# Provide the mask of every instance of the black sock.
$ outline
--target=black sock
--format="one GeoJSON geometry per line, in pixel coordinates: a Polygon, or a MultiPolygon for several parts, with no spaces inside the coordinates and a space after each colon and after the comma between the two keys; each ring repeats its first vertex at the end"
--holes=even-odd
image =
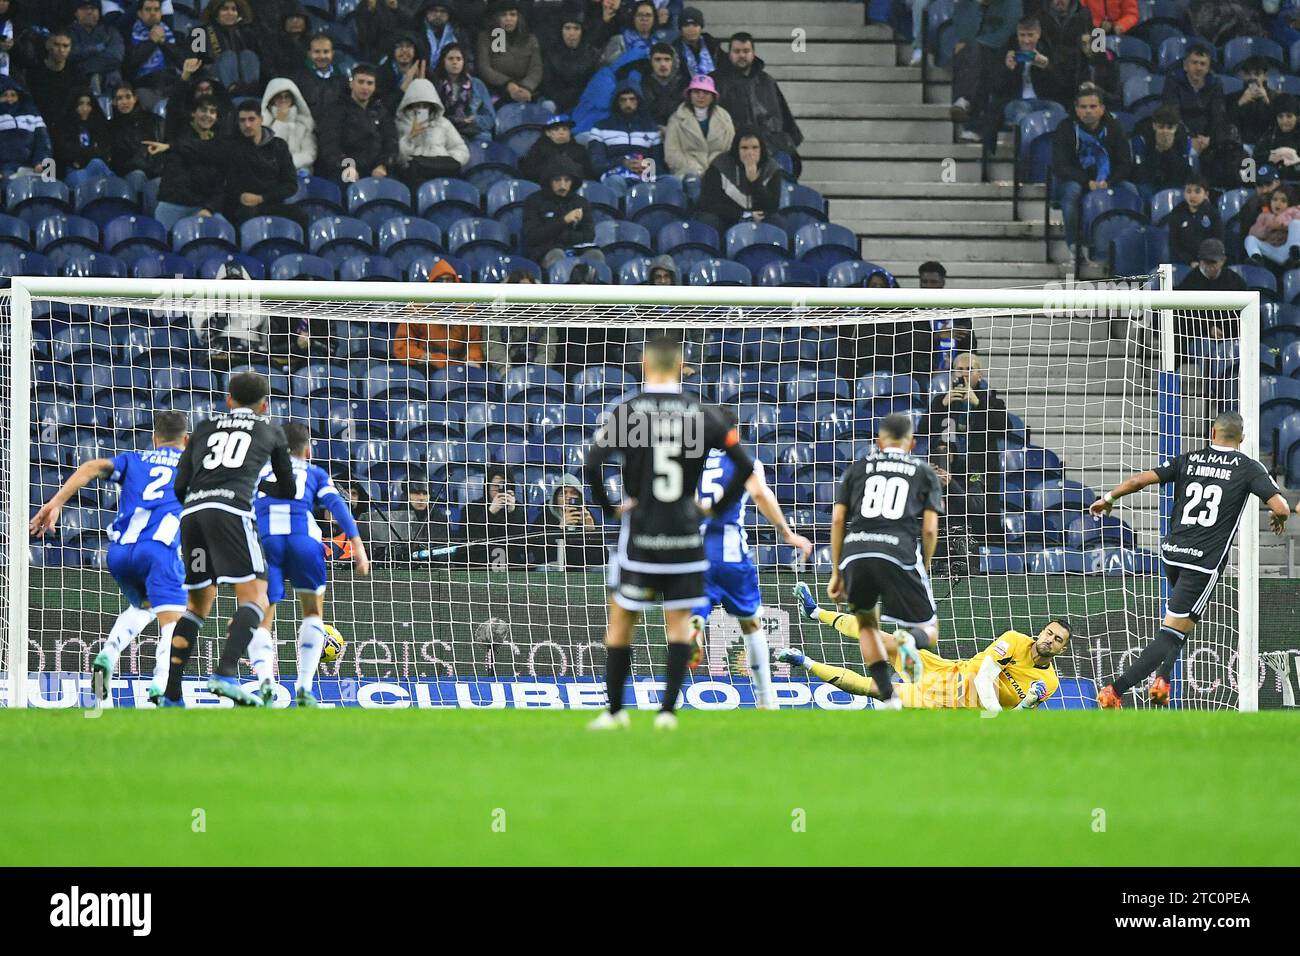
{"type": "Polygon", "coordinates": [[[669,643],[667,649],[667,669],[665,686],[661,706],[661,711],[671,712],[675,710],[678,696],[684,680],[693,648],[690,644],[669,643]]]}
{"type": "Polygon", "coordinates": [[[930,634],[925,628],[919,627],[907,627],[903,629],[907,631],[914,637],[915,645],[917,649],[930,649],[933,645],[930,634]]]}
{"type": "Polygon", "coordinates": [[[1184,648],[1186,637],[1179,632],[1169,627],[1162,627],[1160,631],[1169,633],[1174,641],[1174,645],[1157,670],[1157,675],[1168,681],[1172,681],[1173,671],[1184,648]]]}
{"type": "Polygon", "coordinates": [[[225,677],[237,677],[239,660],[245,656],[254,632],[262,620],[264,610],[254,603],[244,603],[238,607],[228,626],[227,637],[216,670],[217,675],[225,677]]]}
{"type": "Polygon", "coordinates": [[[606,687],[609,704],[608,708],[611,713],[616,713],[623,708],[623,690],[631,669],[632,650],[630,646],[626,647],[607,646],[606,687]]]}
{"type": "Polygon", "coordinates": [[[165,696],[172,701],[180,701],[185,667],[194,649],[205,621],[187,609],[182,615],[173,631],[170,666],[165,696]],[[185,647],[177,647],[176,640],[184,640],[185,647]]]}
{"type": "Polygon", "coordinates": [[[891,699],[893,695],[893,670],[888,661],[880,661],[868,665],[867,670],[869,675],[874,681],[882,701],[891,699]]]}
{"type": "Polygon", "coordinates": [[[1114,683],[1116,693],[1121,695],[1145,679],[1169,658],[1176,660],[1182,649],[1182,639],[1178,631],[1162,626],[1154,639],[1114,683]]]}

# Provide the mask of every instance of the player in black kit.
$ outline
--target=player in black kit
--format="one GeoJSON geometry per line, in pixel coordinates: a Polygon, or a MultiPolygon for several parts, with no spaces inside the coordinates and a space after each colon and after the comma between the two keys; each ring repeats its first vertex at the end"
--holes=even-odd
{"type": "Polygon", "coordinates": [[[877,438],[878,448],[851,464],[841,479],[832,515],[831,543],[833,572],[826,592],[833,602],[847,601],[859,624],[859,641],[864,662],[886,706],[896,709],[902,704],[893,692],[892,671],[879,625],[882,617],[898,626],[898,650],[911,671],[913,683],[921,683],[921,661],[915,649],[932,647],[937,640],[937,612],[927,573],[938,541],[938,520],[943,511],[942,484],[931,465],[911,454],[914,442],[911,418],[902,414],[890,414],[881,421],[877,438]]]}
{"type": "Polygon", "coordinates": [[[755,466],[740,444],[737,430],[717,408],[703,406],[695,396],[681,392],[682,350],[679,342],[661,336],[647,343],[643,357],[644,387],[612,410],[587,453],[584,470],[594,501],[607,514],[621,516],[622,526],[615,554],[611,558],[607,583],[610,590],[606,676],[609,709],[591,724],[592,729],[615,729],[629,725],[622,701],[624,685],[631,670],[631,640],[641,612],[658,600],[663,604],[668,641],[667,679],[655,727],[668,730],[676,726],[675,706],[692,651],[690,621],[692,610],[704,602],[706,561],[701,519],[722,512],[740,497],[755,466]],[[710,449],[722,449],[736,467],[721,497],[707,511],[697,502],[696,492],[710,449]],[[614,453],[623,455],[624,501],[615,509],[605,492],[603,466],[614,453]]]}
{"type": "Polygon", "coordinates": [[[1227,558],[1240,521],[1252,494],[1265,501],[1272,514],[1272,531],[1282,535],[1290,508],[1261,463],[1241,452],[1245,423],[1237,412],[1222,412],[1215,420],[1210,444],[1131,477],[1091,504],[1090,511],[1097,518],[1109,513],[1115,500],[1154,484],[1175,483],[1173,512],[1161,549],[1165,573],[1171,589],[1162,626],[1154,640],[1113,684],[1103,687],[1097,698],[1102,708],[1121,708],[1124,693],[1157,670],[1157,675],[1148,692],[1149,701],[1160,706],[1168,705],[1171,674],[1188,636],[1204,612],[1227,558]]]}
{"type": "Polygon", "coordinates": [[[262,468],[270,460],[275,478],[260,489],[272,497],[293,498],[297,485],[283,428],[267,419],[269,386],[265,377],[248,371],[231,376],[226,411],[198,424],[177,466],[174,490],[183,507],[180,528],[188,606],[173,632],[171,669],[163,705],[180,706],[183,671],[221,584],[232,584],[238,602],[216,670],[208,683],[208,690],[245,706],[260,706],[264,700],[244,690],[237,681],[238,665],[267,609],[266,566],[257,532],[252,502],[262,468]]]}

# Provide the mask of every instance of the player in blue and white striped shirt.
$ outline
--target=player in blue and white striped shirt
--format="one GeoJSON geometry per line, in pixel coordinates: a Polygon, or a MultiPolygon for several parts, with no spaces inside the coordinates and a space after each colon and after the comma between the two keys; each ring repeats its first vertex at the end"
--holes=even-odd
{"type": "MultiPolygon", "coordinates": [[[[785,543],[798,548],[806,559],[814,548],[809,540],[791,529],[775,497],[766,483],[761,462],[755,461],[753,472],[745,483],[746,491],[737,502],[706,520],[702,526],[708,568],[705,575],[707,603],[697,609],[691,620],[693,641],[700,655],[705,625],[713,606],[719,604],[738,621],[745,640],[747,661],[754,685],[757,706],[762,709],[775,709],[776,703],[770,675],[770,663],[767,643],[760,622],[761,601],[757,569],[752,561],[745,526],[747,511],[751,502],[777,529],[785,543]]],[[[730,480],[735,466],[727,456],[715,450],[710,452],[701,476],[698,496],[703,503],[717,501],[730,480]]]]}
{"type": "MultiPolygon", "coordinates": [[[[323,612],[327,578],[324,537],[313,513],[318,504],[326,507],[352,544],[353,563],[358,576],[369,574],[369,560],[352,513],[325,470],[309,462],[311,436],[308,428],[300,423],[288,423],[284,428],[297,484],[297,495],[289,500],[259,494],[254,503],[259,534],[267,562],[269,608],[249,647],[250,660],[264,701],[269,705],[274,694],[272,677],[274,649],[271,633],[277,603],[284,597],[286,580],[297,590],[304,617],[298,633],[296,701],[299,706],[316,706],[313,685],[325,641],[323,612]]],[[[275,481],[268,465],[261,478],[265,481],[275,481]]]]}
{"type": "Polygon", "coordinates": [[[152,680],[147,694],[156,705],[167,685],[172,632],[186,605],[179,545],[179,519],[181,507],[174,490],[176,467],[186,442],[188,427],[183,412],[165,411],[155,414],[152,450],[123,452],[112,459],[96,459],[82,464],[31,521],[31,535],[40,536],[55,529],[62,509],[75,494],[96,479],[108,478],[120,485],[119,512],[109,530],[108,568],[130,606],[119,615],[92,666],[99,696],[111,702],[110,681],[121,652],[157,617],[160,631],[152,680]]]}

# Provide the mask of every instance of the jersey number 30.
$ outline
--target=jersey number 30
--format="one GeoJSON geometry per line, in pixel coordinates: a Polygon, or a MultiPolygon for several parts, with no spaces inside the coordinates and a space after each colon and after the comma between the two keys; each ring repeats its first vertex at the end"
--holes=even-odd
{"type": "Polygon", "coordinates": [[[865,518],[874,518],[883,517],[889,520],[896,520],[902,517],[905,510],[909,487],[906,479],[899,477],[887,478],[881,475],[872,475],[866,480],[863,490],[861,509],[861,515],[865,518]]]}
{"type": "Polygon", "coordinates": [[[1219,485],[1204,486],[1197,482],[1191,482],[1186,488],[1187,503],[1182,514],[1181,524],[1186,525],[1198,524],[1205,527],[1211,527],[1216,523],[1223,491],[1219,485]],[[1198,512],[1195,510],[1203,504],[1204,508],[1198,512]]]}
{"type": "Polygon", "coordinates": [[[206,469],[215,469],[219,467],[238,468],[243,465],[251,444],[251,435],[245,432],[214,432],[208,439],[208,453],[202,460],[202,466],[206,469]]]}

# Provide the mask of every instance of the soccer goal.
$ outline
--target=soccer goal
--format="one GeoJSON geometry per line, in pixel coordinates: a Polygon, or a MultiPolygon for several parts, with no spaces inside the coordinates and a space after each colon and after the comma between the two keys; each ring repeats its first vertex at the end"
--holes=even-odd
{"type": "MultiPolygon", "coordinates": [[[[1158,542],[1169,508],[1154,489],[1131,497],[1103,523],[1085,515],[1096,493],[1205,437],[1217,408],[1241,408],[1249,454],[1259,450],[1259,294],[1171,293],[1151,278],[1100,289],[957,290],[21,279],[2,292],[4,361],[0,363],[0,441],[9,464],[0,479],[4,696],[12,706],[76,706],[90,703],[89,663],[124,603],[105,565],[117,505],[113,484],[88,485],[64,511],[56,536],[31,540],[26,523],[80,462],[150,446],[152,413],[178,408],[195,424],[221,403],[227,374],[248,367],[269,375],[273,418],[310,426],[313,458],[351,496],[376,566],[369,578],[355,577],[337,528],[320,518],[332,575],[325,616],[349,641],[338,662],[322,666],[324,701],[359,706],[598,706],[602,701],[605,555],[618,527],[591,508],[579,464],[603,410],[639,382],[639,357],[646,338],[663,330],[685,341],[688,388],[731,410],[786,514],[818,547],[806,564],[750,506],[746,515],[748,546],[758,568],[769,644],[799,646],[826,662],[861,666],[856,642],[803,616],[791,589],[806,580],[825,605],[830,515],[839,473],[871,444],[879,418],[897,411],[913,416],[919,451],[945,471],[947,512],[932,576],[944,657],[970,656],[1008,628],[1035,633],[1052,617],[1068,618],[1076,636],[1059,664],[1063,693],[1048,706],[1084,707],[1155,632],[1163,607],[1158,542]],[[1177,335],[1184,313],[1203,317],[1194,334],[1177,335]]],[[[1261,666],[1261,646],[1286,664],[1300,652],[1294,632],[1260,620],[1259,515],[1252,509],[1175,682],[1175,706],[1249,709],[1280,704],[1289,675],[1261,666]]],[[[753,704],[739,625],[717,607],[710,615],[705,659],[686,687],[687,706],[718,709],[753,704]]],[[[154,628],[123,654],[112,696],[119,707],[145,704],[154,628]]],[[[663,658],[662,618],[650,613],[633,657],[637,696],[648,706],[658,691],[650,675],[663,658]]],[[[867,703],[777,670],[782,706],[860,708],[867,703]]],[[[196,680],[210,672],[230,598],[223,595],[196,652],[186,699],[208,703],[196,680]]],[[[299,611],[290,593],[277,616],[278,678],[291,688],[299,611]]],[[[622,494],[616,471],[605,477],[614,498],[622,494]]]]}

